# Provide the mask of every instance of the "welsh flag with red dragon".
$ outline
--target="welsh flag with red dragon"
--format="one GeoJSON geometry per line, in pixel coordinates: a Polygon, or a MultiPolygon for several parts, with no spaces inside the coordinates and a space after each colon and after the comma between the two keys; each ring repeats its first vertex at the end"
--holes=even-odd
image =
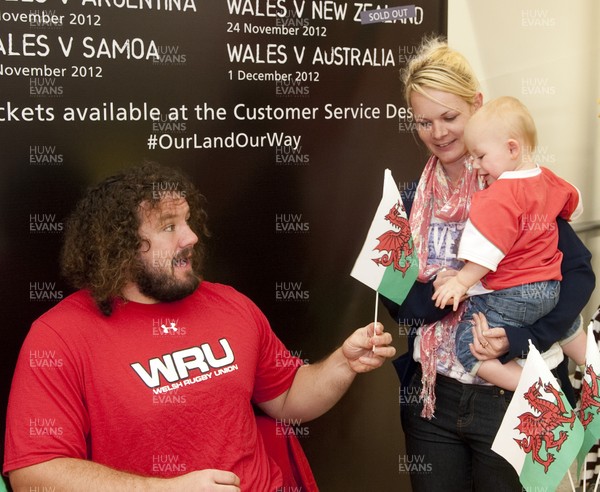
{"type": "Polygon", "coordinates": [[[592,322],[588,328],[585,371],[582,379],[581,398],[579,413],[579,418],[584,428],[584,437],[582,445],[578,455],[578,471],[581,471],[587,453],[600,437],[600,398],[599,394],[600,354],[596,340],[593,334],[592,322]]]}
{"type": "Polygon", "coordinates": [[[493,450],[505,458],[515,469],[525,490],[555,490],[577,456],[583,441],[584,429],[575,412],[560,389],[559,385],[536,348],[530,343],[529,353],[518,385],[492,446],[493,450]]]}
{"type": "Polygon", "coordinates": [[[410,290],[417,277],[419,268],[417,255],[414,249],[410,227],[398,188],[395,183],[390,170],[386,169],[384,175],[383,195],[361,251],[351,272],[352,276],[396,303],[401,304],[410,290]]]}

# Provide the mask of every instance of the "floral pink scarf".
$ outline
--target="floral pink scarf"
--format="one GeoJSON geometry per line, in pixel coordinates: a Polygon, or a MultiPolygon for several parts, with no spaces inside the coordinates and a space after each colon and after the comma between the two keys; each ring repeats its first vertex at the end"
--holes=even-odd
{"type": "MultiPolygon", "coordinates": [[[[462,222],[467,220],[472,194],[482,188],[476,169],[466,165],[458,183],[452,190],[446,173],[436,157],[431,156],[426,165],[419,182],[409,220],[419,261],[419,270],[418,281],[429,282],[444,265],[427,264],[429,228],[432,216],[447,222],[462,222]]],[[[435,407],[435,385],[437,372],[438,348],[443,340],[454,340],[454,330],[464,311],[463,303],[456,312],[452,312],[439,321],[423,327],[421,331],[420,354],[423,375],[421,397],[423,404],[422,417],[432,419],[435,407]]],[[[456,352],[452,349],[453,358],[456,352]]]]}

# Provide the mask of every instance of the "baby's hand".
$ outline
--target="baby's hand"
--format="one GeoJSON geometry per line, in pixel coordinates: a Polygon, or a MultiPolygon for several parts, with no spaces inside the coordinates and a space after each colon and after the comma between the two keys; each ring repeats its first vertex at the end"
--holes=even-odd
{"type": "Polygon", "coordinates": [[[468,287],[461,284],[456,276],[450,277],[452,278],[447,279],[445,283],[437,288],[432,298],[435,302],[436,307],[442,308],[449,304],[453,304],[453,311],[457,310],[462,297],[466,294],[468,287]]]}
{"type": "Polygon", "coordinates": [[[457,275],[459,271],[454,269],[444,267],[438,271],[435,278],[433,282],[434,290],[436,291],[443,285],[451,278],[457,275]]]}

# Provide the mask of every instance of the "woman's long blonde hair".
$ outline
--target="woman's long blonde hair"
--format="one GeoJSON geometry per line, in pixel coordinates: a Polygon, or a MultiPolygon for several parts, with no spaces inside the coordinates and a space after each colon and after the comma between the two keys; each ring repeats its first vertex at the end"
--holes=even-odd
{"type": "Polygon", "coordinates": [[[426,37],[423,41],[415,55],[409,61],[407,65],[401,72],[401,79],[404,86],[404,94],[406,102],[410,107],[410,98],[413,91],[417,92],[432,100],[432,98],[424,88],[439,90],[453,94],[463,99],[470,105],[474,104],[479,90],[479,83],[471,67],[463,55],[449,47],[443,38],[437,37],[426,37]]]}

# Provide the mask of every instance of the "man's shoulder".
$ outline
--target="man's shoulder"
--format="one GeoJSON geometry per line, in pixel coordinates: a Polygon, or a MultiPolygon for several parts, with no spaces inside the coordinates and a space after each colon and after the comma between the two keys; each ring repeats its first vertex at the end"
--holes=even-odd
{"type": "Polygon", "coordinates": [[[64,320],[64,316],[77,315],[103,316],[89,292],[84,290],[79,290],[63,299],[53,307],[41,315],[37,320],[46,321],[56,319],[56,318],[64,320]]]}
{"type": "Polygon", "coordinates": [[[253,304],[249,297],[242,293],[232,286],[224,284],[203,280],[198,288],[191,297],[201,302],[215,302],[241,304],[253,304]]]}
{"type": "Polygon", "coordinates": [[[80,334],[87,331],[86,328],[96,327],[106,317],[100,311],[89,292],[83,291],[78,291],[66,297],[36,319],[32,325],[27,337],[40,337],[53,336],[60,333],[60,337],[64,339],[71,338],[76,334],[80,334]]]}
{"type": "Polygon", "coordinates": [[[246,312],[261,311],[250,298],[235,288],[229,285],[218,283],[210,282],[203,280],[198,288],[195,292],[192,297],[201,303],[209,303],[215,305],[217,304],[223,306],[228,305],[239,312],[246,311],[246,312]]]}
{"type": "Polygon", "coordinates": [[[220,297],[225,299],[229,298],[234,299],[240,297],[246,297],[233,287],[229,285],[203,280],[200,284],[199,288],[195,291],[194,296],[201,298],[212,297],[220,297]]]}

